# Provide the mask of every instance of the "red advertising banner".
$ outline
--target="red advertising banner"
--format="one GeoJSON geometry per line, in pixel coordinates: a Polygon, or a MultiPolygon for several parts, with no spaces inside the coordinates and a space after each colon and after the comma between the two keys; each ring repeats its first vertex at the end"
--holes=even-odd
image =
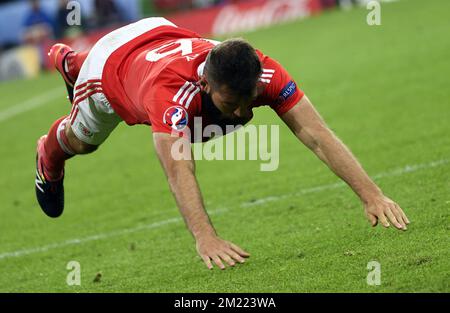
{"type": "Polygon", "coordinates": [[[171,21],[178,26],[190,29],[202,35],[210,35],[214,36],[232,33],[252,30],[281,22],[307,17],[321,10],[321,5],[319,0],[251,0],[245,2],[180,13],[166,17],[171,21]]]}

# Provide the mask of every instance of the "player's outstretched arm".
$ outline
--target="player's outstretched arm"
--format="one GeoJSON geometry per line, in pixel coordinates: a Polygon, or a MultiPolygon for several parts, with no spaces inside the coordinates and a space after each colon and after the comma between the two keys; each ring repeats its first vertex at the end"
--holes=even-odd
{"type": "Polygon", "coordinates": [[[372,225],[376,226],[378,221],[384,226],[388,228],[391,222],[398,229],[406,230],[409,221],[405,214],[399,205],[384,195],[380,189],[370,178],[357,160],[350,151],[336,136],[327,126],[319,114],[305,95],[297,105],[282,116],[283,120],[298,138],[319,157],[322,161],[326,163],[331,170],[348,184],[360,198],[363,203],[367,217],[372,225]]]}
{"type": "Polygon", "coordinates": [[[190,160],[176,160],[172,157],[171,150],[173,143],[178,140],[185,140],[165,133],[154,133],[153,137],[156,151],[169,183],[172,192],[186,224],[196,241],[197,251],[209,269],[212,269],[212,261],[221,269],[225,269],[224,260],[229,266],[234,266],[236,262],[243,263],[246,257],[250,257],[248,253],[234,244],[218,237],[205,210],[200,190],[195,175],[195,164],[192,156],[190,160]]]}

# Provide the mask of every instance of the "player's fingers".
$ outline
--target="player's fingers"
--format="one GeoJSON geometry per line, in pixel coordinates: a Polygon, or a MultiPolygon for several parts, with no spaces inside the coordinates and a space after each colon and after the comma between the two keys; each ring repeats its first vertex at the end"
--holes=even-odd
{"type": "Polygon", "coordinates": [[[232,249],[228,249],[230,250],[227,250],[228,255],[230,256],[235,260],[241,263],[244,263],[245,261],[246,260],[234,251],[232,249]]]}
{"type": "Polygon", "coordinates": [[[390,208],[386,208],[385,211],[385,213],[390,222],[397,228],[400,229],[404,228],[402,226],[397,220],[395,216],[390,208]]]}
{"type": "Polygon", "coordinates": [[[212,258],[214,262],[219,268],[223,270],[224,268],[225,270],[225,267],[220,258],[218,258],[220,257],[216,255],[212,257],[212,258]]]}
{"type": "Polygon", "coordinates": [[[368,214],[367,217],[369,221],[370,222],[372,227],[374,227],[378,224],[378,220],[376,216],[371,214],[368,214]]]}
{"type": "Polygon", "coordinates": [[[208,269],[212,269],[213,267],[211,262],[211,258],[210,260],[209,256],[205,255],[201,255],[202,260],[203,260],[206,265],[208,269]]]}
{"type": "Polygon", "coordinates": [[[235,266],[235,262],[227,253],[223,252],[219,254],[220,258],[225,261],[228,265],[233,266],[235,266]]]}
{"type": "Polygon", "coordinates": [[[230,247],[241,256],[244,257],[249,257],[250,255],[250,254],[242,249],[236,245],[230,242],[229,243],[230,247]]]}
{"type": "Polygon", "coordinates": [[[405,230],[407,229],[406,224],[406,223],[403,219],[403,217],[400,211],[395,204],[391,206],[391,211],[394,215],[401,226],[401,229],[405,230]]]}
{"type": "Polygon", "coordinates": [[[400,212],[402,216],[404,221],[407,225],[411,223],[410,222],[408,218],[404,212],[398,204],[395,204],[397,208],[400,212]]]}
{"type": "Polygon", "coordinates": [[[386,227],[386,228],[390,226],[389,222],[388,222],[386,217],[382,211],[378,216],[378,219],[381,224],[385,227],[386,227]]]}

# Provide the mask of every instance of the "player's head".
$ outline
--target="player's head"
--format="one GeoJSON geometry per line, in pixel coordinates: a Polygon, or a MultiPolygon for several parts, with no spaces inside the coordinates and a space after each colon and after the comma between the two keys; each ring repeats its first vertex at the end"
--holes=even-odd
{"type": "Polygon", "coordinates": [[[219,44],[212,49],[208,56],[205,64],[204,75],[201,81],[204,88],[205,92],[209,94],[215,106],[223,113],[232,113],[239,107],[249,105],[256,96],[257,90],[257,83],[262,71],[262,66],[258,56],[255,50],[249,43],[242,39],[229,39],[219,44]]]}

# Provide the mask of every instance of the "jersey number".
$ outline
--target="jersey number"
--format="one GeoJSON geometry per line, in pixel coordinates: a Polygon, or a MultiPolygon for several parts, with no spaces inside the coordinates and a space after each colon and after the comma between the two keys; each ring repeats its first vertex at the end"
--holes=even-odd
{"type": "Polygon", "coordinates": [[[176,53],[181,52],[182,57],[192,53],[192,41],[189,39],[180,39],[176,41],[162,46],[156,49],[149,51],[146,56],[146,60],[152,62],[156,62],[165,57],[176,53]],[[161,53],[159,52],[165,50],[167,51],[161,53]],[[167,50],[169,47],[173,48],[168,50],[167,50]]]}

